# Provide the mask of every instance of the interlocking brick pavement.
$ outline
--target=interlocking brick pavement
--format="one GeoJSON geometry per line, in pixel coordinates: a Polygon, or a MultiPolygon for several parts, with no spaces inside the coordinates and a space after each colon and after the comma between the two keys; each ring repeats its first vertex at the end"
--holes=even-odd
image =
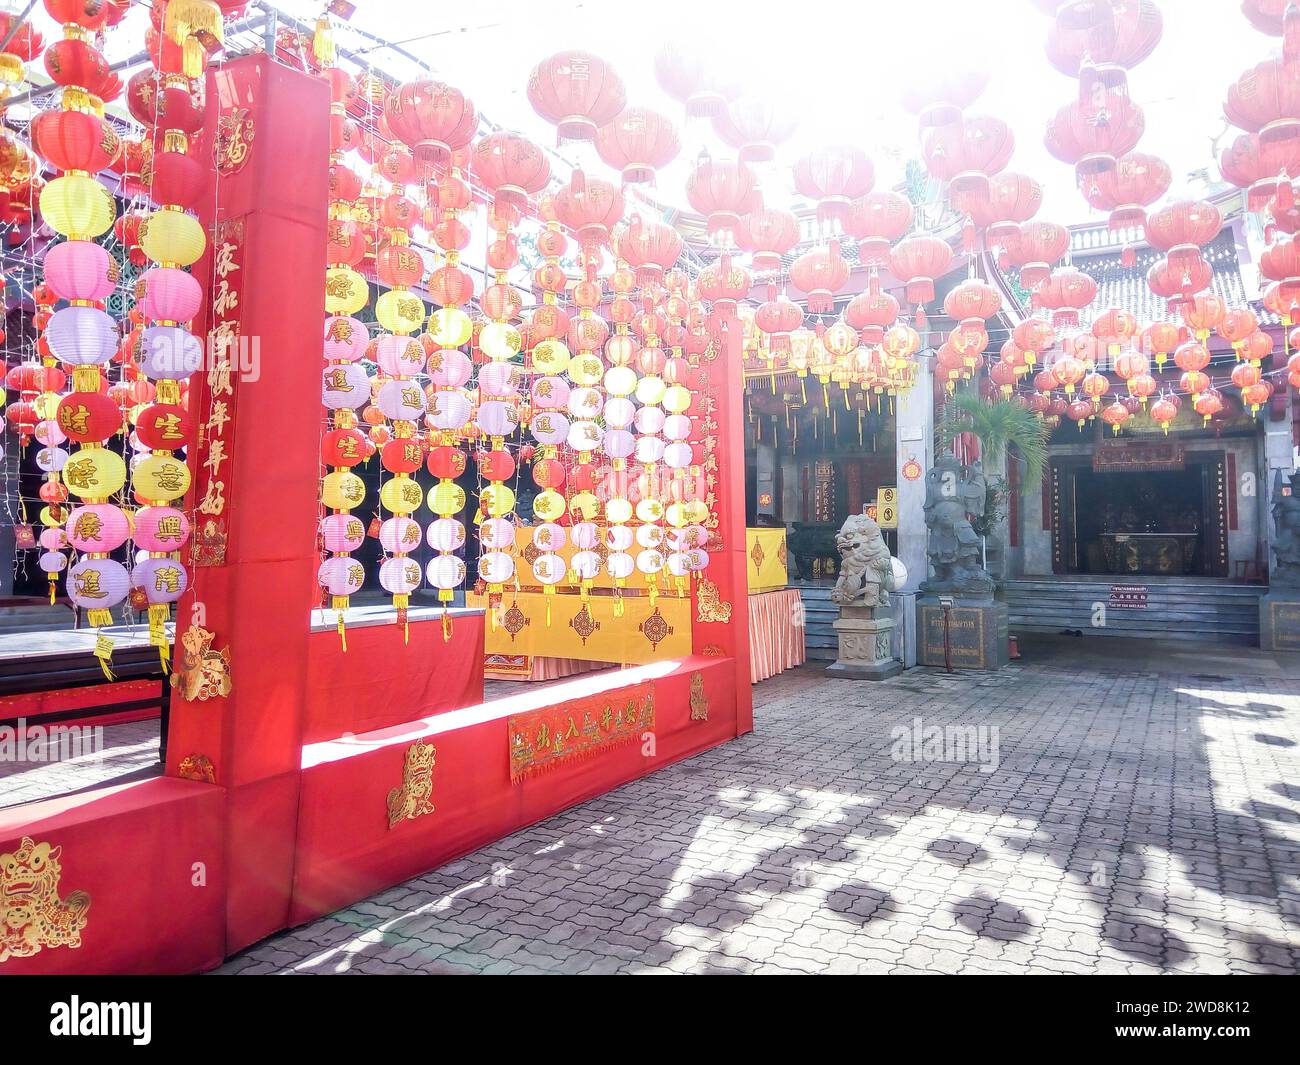
{"type": "Polygon", "coordinates": [[[977,973],[1280,973],[1300,970],[1300,671],[1263,676],[1130,671],[1101,671],[1066,659],[1019,664],[986,676],[914,670],[883,684],[825,679],[806,666],[756,687],[756,733],[618,789],[352,907],[253,946],[218,970],[230,973],[458,972],[977,973]],[[891,730],[918,717],[927,725],[997,727],[999,761],[992,773],[971,762],[896,760],[891,730]]]}

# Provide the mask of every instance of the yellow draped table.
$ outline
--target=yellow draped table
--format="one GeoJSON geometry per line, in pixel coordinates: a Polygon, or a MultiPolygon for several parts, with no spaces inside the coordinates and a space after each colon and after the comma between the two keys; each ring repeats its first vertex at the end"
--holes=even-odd
{"type": "Polygon", "coordinates": [[[786,588],[788,555],[785,528],[746,529],[747,559],[751,681],[756,683],[806,661],[804,618],[800,595],[797,590],[786,588]]]}

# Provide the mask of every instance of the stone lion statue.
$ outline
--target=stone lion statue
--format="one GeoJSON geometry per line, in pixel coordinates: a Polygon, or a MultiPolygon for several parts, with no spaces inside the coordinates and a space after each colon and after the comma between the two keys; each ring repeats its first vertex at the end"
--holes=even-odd
{"type": "Polygon", "coordinates": [[[850,515],[836,536],[836,545],[842,559],[838,581],[830,596],[832,601],[842,606],[887,607],[889,603],[888,593],[894,590],[892,559],[876,521],[865,515],[850,515]]]}

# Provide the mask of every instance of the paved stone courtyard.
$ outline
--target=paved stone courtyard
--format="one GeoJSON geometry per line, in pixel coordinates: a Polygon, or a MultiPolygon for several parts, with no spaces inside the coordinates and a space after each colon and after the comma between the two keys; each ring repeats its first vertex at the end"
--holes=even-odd
{"type": "Polygon", "coordinates": [[[879,684],[827,680],[805,666],[756,687],[756,733],[562,813],[458,861],[321,920],[258,944],[222,967],[228,973],[407,973],[412,972],[1285,973],[1300,970],[1300,673],[1229,653],[1193,652],[1166,656],[1166,668],[1215,669],[1215,673],[1099,672],[1087,657],[1060,656],[981,677],[918,669],[879,684]],[[996,726],[998,764],[992,773],[971,761],[898,761],[891,729],[911,730],[918,716],[923,726],[996,726]]]}

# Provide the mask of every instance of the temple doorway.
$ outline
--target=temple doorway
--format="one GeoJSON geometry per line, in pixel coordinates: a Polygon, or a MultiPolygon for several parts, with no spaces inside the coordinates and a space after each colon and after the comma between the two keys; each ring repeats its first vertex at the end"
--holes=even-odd
{"type": "Polygon", "coordinates": [[[1227,576],[1227,516],[1224,501],[1224,457],[1221,453],[1189,454],[1178,468],[1132,471],[1097,469],[1088,459],[1054,460],[1051,473],[1052,489],[1057,503],[1053,534],[1053,568],[1056,573],[1113,576],[1189,576],[1218,577],[1227,576]]]}

